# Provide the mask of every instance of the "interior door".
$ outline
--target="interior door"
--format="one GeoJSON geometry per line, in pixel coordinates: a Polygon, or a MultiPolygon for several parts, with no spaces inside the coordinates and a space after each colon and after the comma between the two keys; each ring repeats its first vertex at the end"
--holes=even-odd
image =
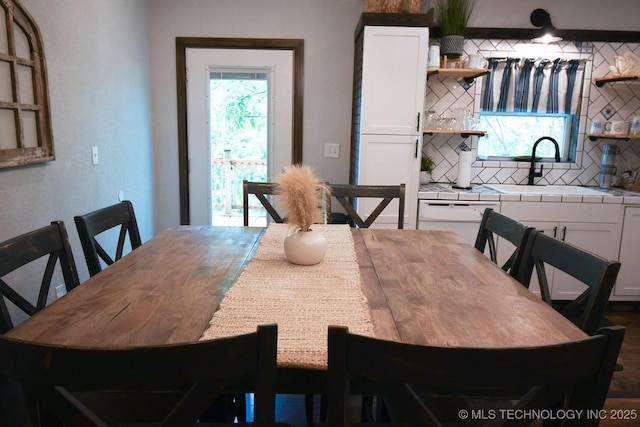
{"type": "Polygon", "coordinates": [[[211,168],[210,135],[208,121],[209,113],[208,102],[210,71],[214,69],[234,67],[265,67],[270,70],[272,85],[270,108],[268,152],[267,157],[267,174],[270,181],[279,170],[291,163],[292,156],[293,124],[293,91],[294,87],[293,72],[293,52],[289,50],[189,48],[185,51],[188,74],[187,87],[187,115],[189,174],[189,201],[190,225],[209,225],[211,220],[210,185],[211,179],[210,172],[211,168]]]}

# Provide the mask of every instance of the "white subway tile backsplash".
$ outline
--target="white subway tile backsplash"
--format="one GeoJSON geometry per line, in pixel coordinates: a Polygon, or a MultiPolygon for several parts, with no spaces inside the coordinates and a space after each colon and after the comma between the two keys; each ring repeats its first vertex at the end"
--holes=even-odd
{"type": "MultiPolygon", "coordinates": [[[[536,45],[524,41],[504,40],[474,40],[465,40],[465,55],[478,52],[486,56],[512,56],[537,54],[550,57],[554,54],[591,59],[591,68],[585,69],[585,82],[583,86],[583,108],[575,163],[545,163],[544,175],[540,183],[578,185],[598,185],[601,157],[604,144],[616,143],[621,149],[618,167],[619,171],[640,169],[640,140],[603,140],[590,141],[586,135],[593,119],[631,120],[634,115],[640,114],[640,82],[620,82],[597,88],[592,79],[610,74],[609,66],[614,60],[614,56],[630,51],[640,56],[640,44],[599,42],[587,43],[561,42],[555,45],[536,45]]],[[[476,115],[479,108],[483,79],[479,78],[466,91],[461,83],[451,78],[442,79],[432,75],[428,82],[425,109],[433,108],[440,117],[447,117],[452,107],[473,107],[476,115]]],[[[460,135],[424,135],[424,152],[434,158],[436,165],[433,175],[434,181],[454,183],[456,178],[458,154],[456,148],[462,140],[460,135]]],[[[475,161],[472,168],[472,183],[526,183],[529,169],[526,163],[503,162],[475,161]]],[[[477,136],[464,140],[471,147],[477,150],[477,136]]]]}

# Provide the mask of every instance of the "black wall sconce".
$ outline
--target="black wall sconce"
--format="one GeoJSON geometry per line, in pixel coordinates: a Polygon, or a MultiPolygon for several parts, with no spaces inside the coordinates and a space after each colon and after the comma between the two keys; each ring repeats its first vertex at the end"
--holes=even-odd
{"type": "Polygon", "coordinates": [[[545,9],[536,9],[531,13],[530,20],[532,25],[540,28],[539,36],[532,38],[532,41],[536,43],[544,43],[546,44],[556,42],[563,40],[558,34],[557,29],[553,26],[550,15],[545,9]]]}

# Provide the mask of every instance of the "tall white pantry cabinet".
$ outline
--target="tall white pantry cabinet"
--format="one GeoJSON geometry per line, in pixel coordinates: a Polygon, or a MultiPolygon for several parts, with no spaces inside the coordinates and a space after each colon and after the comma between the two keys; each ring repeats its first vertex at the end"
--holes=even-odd
{"type": "MultiPolygon", "coordinates": [[[[381,26],[364,26],[356,35],[352,137],[351,146],[351,182],[362,185],[395,185],[406,183],[405,228],[417,228],[417,195],[419,188],[419,171],[422,148],[422,115],[425,93],[429,31],[427,27],[381,26]]],[[[398,202],[394,201],[376,221],[375,227],[397,228],[398,202]]],[[[360,214],[368,215],[378,202],[361,200],[357,208],[360,214]]]]}

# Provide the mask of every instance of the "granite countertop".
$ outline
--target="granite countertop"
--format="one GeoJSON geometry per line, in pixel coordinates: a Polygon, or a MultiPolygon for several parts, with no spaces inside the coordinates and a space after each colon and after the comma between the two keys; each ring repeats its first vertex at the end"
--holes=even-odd
{"type": "Polygon", "coordinates": [[[589,187],[601,191],[602,195],[596,194],[583,195],[577,194],[537,194],[525,193],[521,194],[513,193],[503,193],[499,191],[485,186],[481,184],[472,184],[471,188],[467,189],[463,189],[455,188],[451,183],[431,183],[427,184],[421,184],[418,195],[418,199],[439,200],[489,201],[527,201],[587,203],[640,204],[640,193],[629,191],[619,188],[602,189],[597,187],[589,187]]]}

